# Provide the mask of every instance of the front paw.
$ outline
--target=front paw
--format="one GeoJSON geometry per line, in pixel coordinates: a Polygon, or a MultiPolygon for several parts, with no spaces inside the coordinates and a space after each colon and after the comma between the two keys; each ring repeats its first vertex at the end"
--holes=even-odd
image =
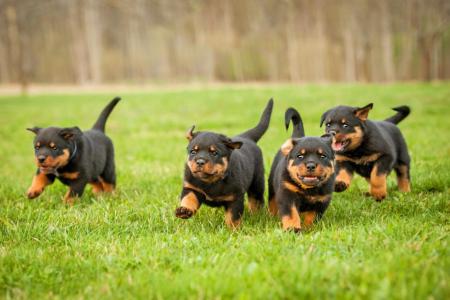
{"type": "Polygon", "coordinates": [[[383,201],[386,197],[387,195],[383,193],[371,193],[370,196],[372,196],[375,200],[375,201],[379,202],[383,201]]]}
{"type": "Polygon", "coordinates": [[[348,185],[347,184],[343,182],[338,181],[336,182],[335,183],[335,192],[341,192],[345,191],[348,187],[348,185]]]}
{"type": "Polygon", "coordinates": [[[39,196],[43,191],[43,189],[38,189],[31,187],[30,187],[27,192],[27,195],[28,199],[33,199],[39,196]]]}
{"type": "Polygon", "coordinates": [[[300,234],[302,232],[302,228],[296,227],[288,227],[290,228],[286,228],[285,231],[287,232],[291,232],[296,234],[300,234]]]}
{"type": "Polygon", "coordinates": [[[192,217],[194,213],[195,212],[190,209],[185,207],[177,207],[175,211],[175,216],[179,218],[186,219],[190,218],[192,217]]]}

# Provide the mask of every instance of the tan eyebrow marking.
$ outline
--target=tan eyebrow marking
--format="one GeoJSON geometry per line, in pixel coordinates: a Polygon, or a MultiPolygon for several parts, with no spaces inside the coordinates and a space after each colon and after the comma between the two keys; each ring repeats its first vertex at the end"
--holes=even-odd
{"type": "Polygon", "coordinates": [[[199,146],[197,145],[196,144],[193,148],[193,150],[198,151],[199,150],[199,146]]]}
{"type": "Polygon", "coordinates": [[[306,152],[306,150],[305,149],[301,149],[300,152],[301,154],[305,154],[306,152]]]}
{"type": "Polygon", "coordinates": [[[344,118],[342,118],[341,122],[344,123],[346,123],[348,121],[344,118]]]}
{"type": "Polygon", "coordinates": [[[210,151],[213,152],[217,150],[213,144],[211,147],[210,145],[210,151]]]}
{"type": "Polygon", "coordinates": [[[50,142],[49,146],[52,148],[56,147],[55,146],[55,143],[51,142],[50,142]]]}
{"type": "Polygon", "coordinates": [[[318,151],[319,154],[323,154],[323,149],[321,148],[319,148],[318,151]]]}

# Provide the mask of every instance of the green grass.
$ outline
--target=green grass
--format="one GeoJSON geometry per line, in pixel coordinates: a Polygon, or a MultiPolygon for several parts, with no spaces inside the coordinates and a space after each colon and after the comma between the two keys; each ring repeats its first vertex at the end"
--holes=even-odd
{"type": "Polygon", "coordinates": [[[94,198],[89,187],[74,207],[66,207],[61,200],[67,188],[58,182],[48,188],[38,199],[31,201],[24,196],[34,174],[32,136],[25,127],[52,125],[90,127],[112,94],[46,95],[23,97],[0,96],[0,298],[51,299],[91,298],[124,299],[131,298],[225,298],[255,299],[259,298],[430,299],[448,299],[450,295],[449,195],[450,169],[450,83],[439,84],[294,86],[246,87],[228,87],[200,90],[155,91],[146,93],[122,93],[123,100],[114,111],[107,125],[107,132],[115,143],[118,174],[118,191],[116,195],[94,198]],[[407,140],[412,158],[412,194],[397,193],[394,175],[389,176],[389,197],[380,204],[365,196],[368,187],[366,181],[358,177],[347,192],[336,194],[322,221],[302,235],[281,232],[278,218],[271,218],[265,210],[255,215],[244,213],[242,229],[231,233],[224,224],[222,209],[203,207],[191,220],[180,220],[173,217],[181,186],[186,147],[185,132],[193,123],[200,130],[211,130],[233,135],[255,125],[269,97],[274,97],[275,104],[271,127],[259,143],[263,150],[267,173],[274,154],[289,135],[283,128],[283,115],[287,107],[294,106],[302,113],[308,135],[319,135],[323,131],[318,125],[323,110],[338,104],[363,105],[373,101],[375,105],[370,118],[381,119],[392,114],[391,107],[405,103],[412,107],[412,114],[400,126],[407,140]]]}

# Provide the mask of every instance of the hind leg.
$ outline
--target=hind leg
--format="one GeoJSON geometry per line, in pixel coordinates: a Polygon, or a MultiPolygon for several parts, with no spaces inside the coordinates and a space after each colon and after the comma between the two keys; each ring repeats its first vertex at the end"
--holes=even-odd
{"type": "Polygon", "coordinates": [[[116,182],[115,166],[114,159],[114,152],[113,148],[110,148],[108,155],[108,156],[104,170],[100,176],[99,180],[102,186],[102,191],[107,192],[113,192],[115,188],[116,182]]]}
{"type": "Polygon", "coordinates": [[[253,213],[261,209],[264,205],[264,168],[260,167],[256,169],[253,180],[251,184],[247,193],[248,197],[248,207],[251,213],[253,213]]]}
{"type": "Polygon", "coordinates": [[[407,148],[406,143],[403,138],[400,142],[400,153],[395,167],[394,167],[397,177],[398,189],[402,192],[410,192],[411,188],[410,187],[410,157],[407,148]]]}
{"type": "Polygon", "coordinates": [[[269,212],[272,216],[276,216],[278,213],[278,207],[276,202],[275,193],[273,185],[273,179],[272,172],[269,177],[268,184],[268,197],[269,195],[268,206],[269,212]]]}
{"type": "Polygon", "coordinates": [[[244,199],[243,194],[242,196],[238,196],[236,200],[232,202],[228,202],[225,207],[225,222],[227,226],[231,229],[236,229],[240,226],[243,213],[244,209],[244,199]]]}
{"type": "Polygon", "coordinates": [[[397,176],[398,189],[402,192],[410,192],[410,169],[409,165],[403,164],[395,167],[395,171],[397,176]]]}

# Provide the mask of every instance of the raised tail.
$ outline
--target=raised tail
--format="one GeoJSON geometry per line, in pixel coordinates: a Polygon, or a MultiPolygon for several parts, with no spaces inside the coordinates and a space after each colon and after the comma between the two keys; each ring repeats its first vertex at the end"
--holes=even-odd
{"type": "Polygon", "coordinates": [[[399,106],[392,109],[397,112],[396,114],[384,120],[384,121],[389,122],[394,124],[398,124],[410,114],[410,108],[407,106],[399,106]]]}
{"type": "Polygon", "coordinates": [[[273,99],[270,99],[264,111],[261,116],[260,120],[257,126],[243,133],[239,134],[239,136],[253,140],[255,142],[257,142],[262,136],[266,131],[269,125],[272,111],[273,107],[273,99]]]}
{"type": "Polygon", "coordinates": [[[285,113],[285,121],[286,131],[287,129],[288,131],[290,122],[292,121],[293,127],[293,131],[291,137],[294,138],[300,138],[305,136],[305,134],[302,120],[300,115],[296,109],[292,108],[288,108],[285,113]]]}
{"type": "Polygon", "coordinates": [[[93,126],[92,129],[98,130],[104,132],[105,132],[105,127],[106,121],[108,117],[116,105],[121,99],[120,97],[115,97],[103,110],[98,118],[96,122],[93,126]]]}

